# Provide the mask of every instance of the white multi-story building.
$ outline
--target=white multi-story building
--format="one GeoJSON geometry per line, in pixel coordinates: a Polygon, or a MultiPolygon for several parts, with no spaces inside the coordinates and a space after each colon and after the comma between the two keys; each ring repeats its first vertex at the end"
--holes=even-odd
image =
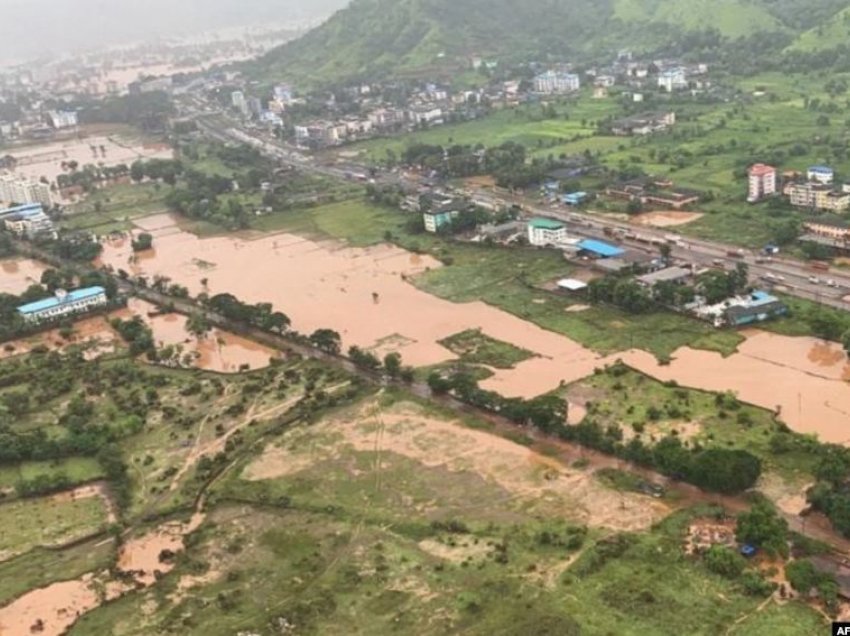
{"type": "Polygon", "coordinates": [[[775,194],[777,190],[777,176],[776,169],[771,166],[763,164],[755,164],[748,170],[748,202],[756,202],[768,196],[775,194]]]}
{"type": "Polygon", "coordinates": [[[687,80],[684,69],[680,68],[673,68],[660,73],[658,77],[658,87],[670,92],[688,87],[687,80]]]}
{"type": "Polygon", "coordinates": [[[578,75],[559,71],[550,70],[539,75],[534,78],[534,88],[536,92],[547,94],[562,94],[576,91],[580,89],[580,79],[578,75]]]}
{"type": "Polygon", "coordinates": [[[529,244],[536,246],[556,245],[567,241],[567,230],[564,224],[554,220],[548,219],[536,218],[529,221],[527,227],[529,244]]]}
{"type": "Polygon", "coordinates": [[[238,90],[231,93],[231,105],[244,116],[250,116],[251,112],[246,98],[243,92],[238,90]]]}
{"type": "Polygon", "coordinates": [[[106,305],[108,301],[104,287],[95,286],[71,291],[57,290],[55,296],[23,305],[17,308],[18,313],[28,322],[38,322],[48,319],[53,319],[72,314],[84,312],[97,307],[106,305]]]}
{"type": "Polygon", "coordinates": [[[0,175],[0,202],[10,203],[27,204],[37,203],[50,208],[53,204],[52,196],[49,185],[42,182],[19,178],[11,174],[0,175]]]}

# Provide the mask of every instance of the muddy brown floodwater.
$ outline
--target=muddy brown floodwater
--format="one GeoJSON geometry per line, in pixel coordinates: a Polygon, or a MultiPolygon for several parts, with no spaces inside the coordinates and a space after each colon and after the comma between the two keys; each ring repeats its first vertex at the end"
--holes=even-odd
{"type": "Polygon", "coordinates": [[[25,291],[29,286],[40,282],[41,276],[48,266],[32,259],[17,257],[0,259],[0,293],[4,293],[18,295],[25,291]]]}
{"type": "Polygon", "coordinates": [[[294,328],[307,333],[322,326],[337,330],[347,346],[352,344],[381,351],[390,346],[403,355],[405,361],[418,367],[452,360],[454,356],[437,341],[469,328],[481,328],[485,334],[539,354],[512,369],[500,370],[482,384],[507,396],[532,397],[590,375],[594,369],[620,358],[652,377],[702,389],[735,391],[741,399],[766,408],[780,410],[782,419],[797,431],[818,434],[824,441],[850,443],[850,368],[838,345],[809,338],[793,338],[749,330],[739,352],[726,358],[712,352],[683,348],[675,352],[671,364],[662,367],[652,355],[639,350],[603,357],[560,334],[544,329],[481,302],[453,303],[425,293],[404,279],[442,265],[428,256],[417,256],[389,244],[355,249],[336,242],[319,243],[289,234],[268,235],[252,240],[236,236],[201,238],[180,229],[174,216],[162,214],[143,219],[139,225],[155,235],[155,249],[137,258],[126,239],[106,244],[102,262],[145,276],[164,275],[189,288],[192,294],[229,292],[248,302],[268,301],[291,317],[294,328]]]}

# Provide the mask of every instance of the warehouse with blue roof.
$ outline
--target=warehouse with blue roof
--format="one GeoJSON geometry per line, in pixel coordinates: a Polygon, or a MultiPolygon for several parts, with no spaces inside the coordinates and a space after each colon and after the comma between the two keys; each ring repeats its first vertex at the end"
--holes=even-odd
{"type": "Polygon", "coordinates": [[[57,319],[68,315],[80,313],[102,306],[106,305],[108,301],[105,289],[99,285],[70,291],[57,290],[54,296],[23,305],[17,308],[18,313],[28,322],[38,322],[48,319],[57,319]]]}
{"type": "Polygon", "coordinates": [[[590,254],[598,258],[614,258],[624,254],[624,250],[618,247],[605,242],[593,239],[584,239],[578,243],[579,250],[590,254]]]}

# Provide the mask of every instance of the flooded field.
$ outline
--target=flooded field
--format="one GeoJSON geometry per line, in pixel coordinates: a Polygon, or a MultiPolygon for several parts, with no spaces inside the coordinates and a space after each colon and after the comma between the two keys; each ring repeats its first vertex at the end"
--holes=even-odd
{"type": "Polygon", "coordinates": [[[422,367],[452,360],[455,356],[437,342],[467,329],[480,328],[484,334],[537,354],[508,370],[499,370],[481,385],[509,396],[533,397],[579,379],[620,358],[642,371],[661,380],[673,379],[688,387],[736,392],[741,399],[772,410],[779,409],[782,419],[797,431],[816,433],[827,442],[850,442],[850,370],[839,346],[809,338],[793,338],[752,331],[737,353],[726,358],[714,353],[683,348],[674,354],[672,363],[663,367],[647,352],[634,351],[603,357],[573,341],[480,302],[453,303],[422,292],[405,279],[441,264],[433,260],[386,244],[360,250],[331,242],[318,243],[285,233],[254,239],[234,237],[200,238],[181,230],[168,214],[145,218],[141,225],[155,235],[155,250],[135,258],[127,240],[105,245],[103,262],[146,276],[164,275],[196,292],[229,292],[248,302],[268,302],[289,315],[296,330],[308,333],[323,326],[340,332],[346,347],[353,344],[378,350],[390,339],[407,363],[422,367]]]}
{"type": "Polygon", "coordinates": [[[170,147],[160,144],[145,144],[120,136],[94,135],[80,138],[30,146],[16,150],[10,150],[10,154],[18,161],[15,170],[16,174],[37,180],[44,176],[52,183],[56,181],[58,175],[68,171],[62,168],[62,162],[77,161],[80,167],[89,164],[112,166],[123,163],[129,165],[138,159],[171,158],[174,154],[170,147]]]}
{"type": "Polygon", "coordinates": [[[26,258],[6,258],[0,260],[0,293],[4,293],[18,295],[25,291],[30,285],[39,283],[42,274],[48,267],[37,261],[26,258]]]}

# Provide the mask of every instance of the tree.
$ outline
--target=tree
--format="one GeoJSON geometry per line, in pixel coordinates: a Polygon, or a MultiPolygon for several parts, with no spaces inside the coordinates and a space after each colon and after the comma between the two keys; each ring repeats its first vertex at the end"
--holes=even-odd
{"type": "Polygon", "coordinates": [[[792,588],[803,595],[807,595],[817,586],[821,576],[811,562],[807,560],[796,560],[789,563],[785,566],[785,574],[792,588]]]}
{"type": "Polygon", "coordinates": [[[736,536],[739,542],[752,544],[772,555],[786,555],[788,551],[787,539],[788,531],[787,521],[779,516],[774,507],[766,500],[762,499],[756,502],[751,508],[749,512],[743,513],[738,517],[736,536]]]}
{"type": "Polygon", "coordinates": [[[330,329],[322,328],[314,331],[309,337],[310,342],[316,347],[324,351],[333,355],[338,355],[341,350],[341,336],[335,331],[330,329]]]}
{"type": "Polygon", "coordinates": [[[147,250],[151,248],[153,243],[153,237],[150,233],[141,232],[132,242],[132,248],[134,252],[142,251],[147,250]]]}
{"type": "Polygon", "coordinates": [[[730,579],[738,578],[743,572],[746,566],[746,561],[740,554],[726,546],[717,544],[710,547],[705,556],[705,563],[707,568],[713,572],[730,579]]]}
{"type": "Polygon", "coordinates": [[[850,328],[842,334],[842,343],[845,351],[850,357],[850,328]]]}
{"type": "Polygon", "coordinates": [[[131,164],[130,169],[130,175],[132,180],[136,182],[141,182],[144,178],[145,173],[144,164],[140,161],[137,160],[131,164]]]}
{"type": "Polygon", "coordinates": [[[401,356],[396,352],[392,352],[385,355],[383,362],[385,371],[390,378],[397,378],[401,370],[402,365],[401,362],[401,356]]]}
{"type": "Polygon", "coordinates": [[[688,476],[690,482],[702,488],[726,494],[732,494],[744,491],[754,486],[761,474],[761,463],[759,459],[747,451],[718,448],[713,448],[697,452],[692,459],[688,476]]]}
{"type": "Polygon", "coordinates": [[[211,328],[211,325],[204,315],[200,313],[192,313],[187,320],[185,327],[186,331],[194,336],[198,339],[202,339],[207,334],[211,328]]]}

